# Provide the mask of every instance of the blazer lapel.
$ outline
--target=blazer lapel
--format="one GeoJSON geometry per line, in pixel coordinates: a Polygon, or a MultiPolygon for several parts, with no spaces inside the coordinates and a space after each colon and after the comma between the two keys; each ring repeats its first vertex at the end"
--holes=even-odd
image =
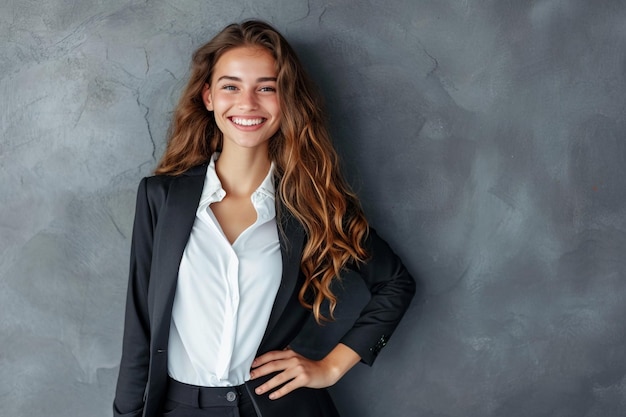
{"type": "MultiPolygon", "coordinates": [[[[165,206],[160,216],[160,222],[158,228],[159,238],[154,240],[158,243],[158,247],[154,248],[155,258],[154,273],[155,283],[154,324],[163,323],[166,319],[168,326],[156,325],[154,329],[165,329],[169,331],[169,323],[180,263],[194,222],[205,179],[207,166],[203,165],[192,169],[175,180],[170,187],[165,206]]],[[[156,340],[168,340],[157,337],[156,340]]]]}
{"type": "Polygon", "coordinates": [[[286,208],[282,207],[277,211],[281,216],[281,230],[279,230],[279,236],[283,265],[283,269],[281,283],[275,299],[266,330],[260,345],[262,347],[268,337],[278,322],[286,307],[290,299],[298,289],[295,288],[298,281],[302,251],[305,235],[302,225],[290,214],[286,208]]]}

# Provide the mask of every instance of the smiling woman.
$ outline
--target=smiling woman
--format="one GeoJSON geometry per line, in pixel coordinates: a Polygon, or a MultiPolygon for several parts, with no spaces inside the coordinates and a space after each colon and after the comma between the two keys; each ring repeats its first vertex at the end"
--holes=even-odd
{"type": "Polygon", "coordinates": [[[176,109],[166,151],[153,177],[143,178],[139,187],[133,233],[123,350],[114,405],[115,416],[296,417],[335,417],[337,412],[325,388],[336,383],[357,361],[372,364],[396,327],[413,297],[416,285],[398,258],[368,225],[357,198],[342,177],[316,92],[289,44],[276,30],[261,21],[230,25],[194,53],[190,78],[176,109]],[[330,287],[345,268],[358,272],[372,296],[353,326],[323,360],[311,360],[290,349],[289,345],[312,313],[317,321],[332,320],[337,300],[330,287]]]}
{"type": "Polygon", "coordinates": [[[214,112],[216,124],[223,135],[222,155],[234,144],[233,152],[260,152],[266,159],[268,154],[268,141],[280,127],[280,107],[276,88],[277,80],[276,61],[266,49],[248,46],[233,49],[223,54],[215,65],[211,82],[204,85],[202,96],[208,110],[214,112]]]}

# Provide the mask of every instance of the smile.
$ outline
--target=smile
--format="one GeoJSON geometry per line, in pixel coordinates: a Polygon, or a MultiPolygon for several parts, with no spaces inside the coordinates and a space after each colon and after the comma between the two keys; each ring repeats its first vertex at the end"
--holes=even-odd
{"type": "Polygon", "coordinates": [[[244,126],[253,126],[261,124],[267,119],[263,118],[247,118],[231,117],[230,119],[234,124],[244,126]]]}

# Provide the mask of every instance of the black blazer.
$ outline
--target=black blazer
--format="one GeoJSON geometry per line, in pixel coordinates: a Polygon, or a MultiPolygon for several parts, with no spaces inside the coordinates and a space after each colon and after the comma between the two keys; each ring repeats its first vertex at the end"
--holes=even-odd
{"type": "MultiPolygon", "coordinates": [[[[168,381],[167,352],[172,309],[180,261],[192,228],[204,183],[207,164],[190,169],[180,176],[156,176],[144,178],[139,185],[133,231],[122,356],[113,408],[115,417],[160,417],[168,381]]],[[[415,282],[386,243],[371,229],[365,244],[371,259],[355,268],[371,292],[371,298],[352,328],[340,340],[359,354],[364,362],[371,365],[380,350],[386,343],[408,306],[415,291],[415,282]]],[[[258,353],[284,349],[299,332],[310,314],[298,301],[298,292],[304,279],[300,269],[301,252],[305,241],[305,230],[284,208],[280,213],[282,232],[279,232],[283,264],[283,276],[258,353]]],[[[264,417],[329,417],[337,415],[327,391],[302,388],[278,400],[272,401],[252,394],[258,412],[264,417]],[[290,402],[298,400],[297,411],[290,402]]],[[[262,379],[247,382],[249,390],[262,383],[262,379]]]]}

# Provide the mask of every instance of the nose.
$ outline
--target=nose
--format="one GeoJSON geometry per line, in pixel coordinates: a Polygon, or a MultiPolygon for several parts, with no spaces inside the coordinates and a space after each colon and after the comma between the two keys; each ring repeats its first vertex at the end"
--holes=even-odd
{"type": "Polygon", "coordinates": [[[245,90],[240,93],[238,104],[239,108],[243,110],[252,110],[257,108],[258,106],[257,98],[254,90],[245,90]]]}

